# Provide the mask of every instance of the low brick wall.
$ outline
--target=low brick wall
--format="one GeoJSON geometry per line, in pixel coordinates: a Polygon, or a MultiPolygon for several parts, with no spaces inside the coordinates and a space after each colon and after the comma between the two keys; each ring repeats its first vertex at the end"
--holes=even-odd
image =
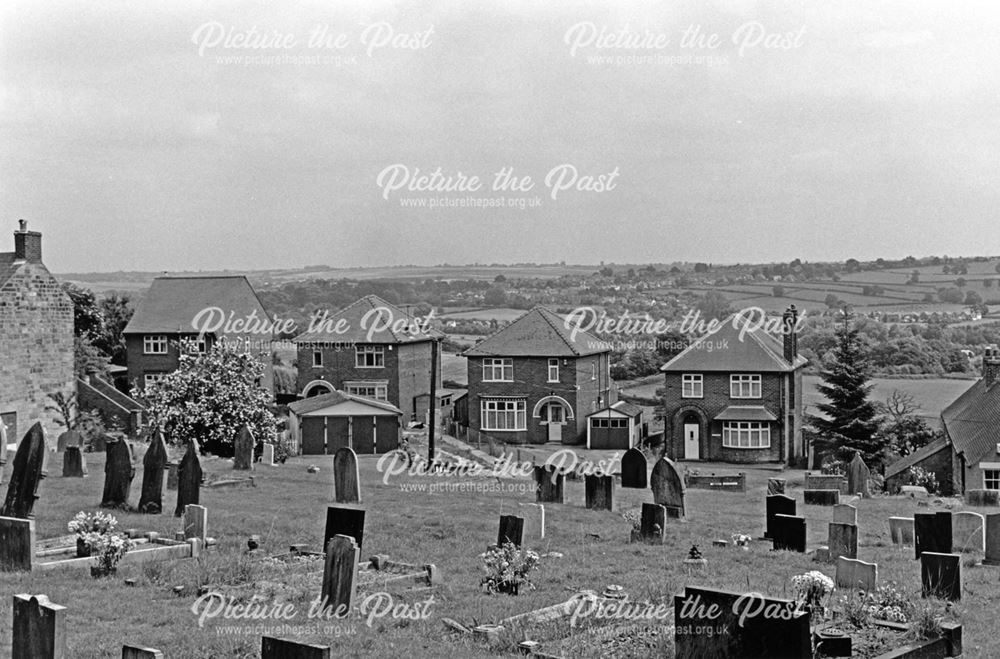
{"type": "Polygon", "coordinates": [[[695,489],[705,489],[738,492],[746,492],[746,474],[741,472],[737,474],[709,475],[696,475],[688,474],[685,478],[685,483],[687,487],[695,489]]]}

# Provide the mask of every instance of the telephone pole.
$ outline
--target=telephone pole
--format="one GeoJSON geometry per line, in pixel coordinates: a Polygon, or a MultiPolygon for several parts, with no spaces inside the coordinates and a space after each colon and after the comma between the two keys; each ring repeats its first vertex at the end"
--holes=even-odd
{"type": "Polygon", "coordinates": [[[428,462],[433,463],[435,456],[435,437],[436,415],[436,383],[438,364],[438,340],[435,338],[431,340],[431,370],[428,423],[428,462]]]}

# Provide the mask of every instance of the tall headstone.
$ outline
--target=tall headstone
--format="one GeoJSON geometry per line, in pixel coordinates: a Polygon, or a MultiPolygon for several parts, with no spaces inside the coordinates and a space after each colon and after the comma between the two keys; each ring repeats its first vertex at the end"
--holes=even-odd
{"type": "Polygon", "coordinates": [[[640,522],[640,537],[645,543],[662,544],[665,538],[666,508],[660,504],[643,503],[640,522]]]}
{"type": "Polygon", "coordinates": [[[773,538],[774,519],[778,514],[795,516],[796,512],[796,500],[786,495],[771,495],[766,498],[766,529],[763,537],[768,539],[773,538]]]}
{"type": "Polygon", "coordinates": [[[621,468],[621,482],[623,488],[629,488],[644,489],[648,487],[647,466],[647,461],[645,456],[642,451],[636,448],[629,448],[622,457],[621,468]]]}
{"type": "Polygon", "coordinates": [[[356,453],[349,447],[340,447],[335,453],[333,463],[335,494],[335,502],[340,503],[360,503],[360,481],[358,463],[356,453]]]}
{"type": "Polygon", "coordinates": [[[354,539],[358,549],[362,549],[363,543],[365,516],[365,509],[351,506],[328,506],[323,545],[327,545],[331,538],[337,535],[345,535],[354,539]]]}
{"type": "Polygon", "coordinates": [[[947,511],[941,511],[934,513],[915,513],[914,518],[914,540],[915,558],[919,559],[922,553],[929,552],[948,554],[952,553],[952,514],[947,511]]]}
{"type": "Polygon", "coordinates": [[[64,449],[63,456],[63,477],[83,478],[88,475],[85,458],[79,446],[68,446],[64,449]]]}
{"type": "Polygon", "coordinates": [[[179,479],[179,464],[175,461],[169,461],[167,464],[167,477],[166,490],[176,491],[178,489],[179,479]]]}
{"type": "Polygon", "coordinates": [[[868,592],[874,592],[877,582],[878,568],[877,564],[839,556],[836,560],[835,584],[837,588],[858,589],[868,592]]]}
{"type": "Polygon", "coordinates": [[[261,659],[332,659],[332,651],[330,647],[304,643],[298,641],[281,639],[263,636],[261,640],[261,659]]]}
{"type": "Polygon", "coordinates": [[[952,534],[953,540],[952,545],[953,551],[958,553],[967,552],[983,552],[985,548],[985,519],[983,515],[969,511],[953,512],[952,519],[952,534]]]}
{"type": "Polygon", "coordinates": [[[254,451],[256,444],[255,438],[247,425],[243,425],[234,441],[234,459],[233,470],[252,470],[254,463],[254,451]]]}
{"type": "Polygon", "coordinates": [[[322,585],[322,602],[327,611],[338,617],[345,617],[350,613],[356,590],[355,579],[357,572],[360,550],[353,537],[338,534],[327,540],[325,564],[322,585]]]}
{"type": "Polygon", "coordinates": [[[69,447],[74,446],[72,447],[83,448],[83,436],[76,430],[67,430],[60,434],[57,440],[57,452],[64,452],[69,447]]]}
{"type": "Polygon", "coordinates": [[[859,453],[855,453],[854,457],[847,467],[847,483],[848,493],[852,495],[859,494],[864,497],[871,497],[869,482],[871,477],[871,472],[859,453]]]}
{"type": "Polygon", "coordinates": [[[921,564],[922,596],[926,597],[931,596],[952,601],[959,601],[961,597],[962,586],[961,569],[961,554],[925,552],[920,556],[921,564]]]}
{"type": "Polygon", "coordinates": [[[890,538],[893,544],[900,546],[912,546],[914,542],[914,518],[898,517],[889,517],[890,538]]]}
{"type": "Polygon", "coordinates": [[[513,515],[502,515],[500,518],[497,542],[498,547],[510,542],[517,547],[521,547],[523,542],[524,519],[513,515]]]}
{"type": "Polygon", "coordinates": [[[274,449],[274,445],[269,443],[264,443],[262,451],[262,463],[269,466],[274,466],[274,457],[275,453],[274,449]]]}
{"type": "Polygon", "coordinates": [[[34,520],[10,517],[0,517],[0,572],[30,571],[32,567],[32,562],[36,549],[34,520]]]}
{"type": "Polygon", "coordinates": [[[121,659],[164,659],[164,655],[162,651],[156,649],[127,645],[123,645],[121,659]]]}
{"type": "Polygon", "coordinates": [[[530,546],[533,543],[545,539],[545,510],[544,505],[536,503],[518,503],[518,516],[524,520],[522,538],[524,543],[530,546]]]}
{"type": "Polygon", "coordinates": [[[1000,513],[992,513],[985,516],[986,521],[985,542],[985,551],[983,565],[988,565],[993,566],[1000,565],[1000,513]]]}
{"type": "Polygon", "coordinates": [[[207,538],[207,516],[208,512],[207,508],[199,505],[190,504],[185,507],[183,519],[183,531],[185,540],[195,538],[200,540],[204,544],[207,538]]]}
{"type": "Polygon", "coordinates": [[[857,508],[849,504],[838,504],[833,507],[833,513],[832,522],[839,524],[844,524],[857,525],[857,508]]]}
{"type": "Polygon", "coordinates": [[[585,505],[587,509],[596,510],[613,510],[613,500],[614,480],[613,476],[607,475],[585,475],[585,505]]]}
{"type": "Polygon", "coordinates": [[[139,512],[150,514],[160,514],[163,508],[162,499],[164,472],[168,458],[166,444],[158,428],[153,434],[143,459],[143,477],[140,500],[138,508],[139,512]]]}
{"type": "Polygon", "coordinates": [[[779,514],[774,519],[772,532],[773,550],[779,550],[795,551],[803,554],[806,550],[806,521],[804,517],[779,514]]]}
{"type": "Polygon", "coordinates": [[[46,464],[48,452],[41,424],[36,422],[23,437],[14,456],[6,498],[3,507],[0,511],[0,516],[31,519],[33,506],[38,497],[37,492],[40,481],[47,475],[46,464]]]}
{"type": "Polygon", "coordinates": [[[857,559],[858,543],[858,527],[853,524],[847,524],[829,523],[828,537],[829,559],[833,561],[842,556],[846,558],[857,559]]]}
{"type": "Polygon", "coordinates": [[[668,517],[679,518],[685,517],[685,490],[683,481],[673,462],[662,456],[653,467],[650,479],[654,502],[666,508],[668,517]]]}
{"type": "Polygon", "coordinates": [[[533,473],[536,486],[536,502],[541,503],[564,503],[564,482],[565,476],[553,465],[539,465],[534,467],[533,473]]]}
{"type": "Polygon", "coordinates": [[[175,509],[175,517],[180,517],[188,505],[200,503],[200,490],[203,473],[200,462],[198,442],[192,437],[188,442],[186,450],[178,468],[178,488],[177,503],[175,509]]]}
{"type": "Polygon", "coordinates": [[[767,485],[767,495],[785,494],[786,483],[786,479],[776,478],[769,478],[767,485]]]}
{"type": "Polygon", "coordinates": [[[65,607],[51,603],[45,595],[14,594],[13,599],[13,632],[11,641],[12,659],[65,659],[69,657],[67,650],[66,635],[65,607]]]}
{"type": "Polygon", "coordinates": [[[131,446],[124,436],[120,436],[114,441],[109,441],[106,446],[105,481],[101,507],[112,508],[127,508],[131,484],[135,472],[135,468],[131,446]]]}

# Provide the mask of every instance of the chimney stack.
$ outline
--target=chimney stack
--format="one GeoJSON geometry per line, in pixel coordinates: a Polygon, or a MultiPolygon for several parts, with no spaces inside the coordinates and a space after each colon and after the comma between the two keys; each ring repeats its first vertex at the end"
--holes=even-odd
{"type": "Polygon", "coordinates": [[[15,240],[15,260],[36,263],[41,263],[42,259],[41,248],[41,233],[32,231],[28,231],[26,221],[22,219],[19,222],[19,230],[15,232],[14,236],[15,240]]]}
{"type": "Polygon", "coordinates": [[[783,314],[783,355],[786,361],[793,365],[798,356],[797,343],[797,329],[798,313],[795,305],[790,305],[783,314]]]}
{"type": "Polygon", "coordinates": [[[1000,380],[1000,349],[994,344],[986,347],[984,353],[982,371],[984,384],[988,387],[1000,380]]]}

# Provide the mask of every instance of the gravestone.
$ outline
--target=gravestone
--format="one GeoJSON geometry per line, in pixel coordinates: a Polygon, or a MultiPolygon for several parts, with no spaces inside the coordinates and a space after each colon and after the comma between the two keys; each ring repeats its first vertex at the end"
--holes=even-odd
{"type": "Polygon", "coordinates": [[[247,425],[243,425],[234,441],[234,457],[233,470],[253,470],[254,458],[254,451],[256,444],[255,438],[247,425]]]}
{"type": "Polygon", "coordinates": [[[175,491],[178,489],[179,477],[179,464],[175,461],[169,461],[167,464],[167,478],[166,489],[175,491]]]}
{"type": "Polygon", "coordinates": [[[17,571],[30,571],[32,567],[32,562],[36,550],[34,520],[9,517],[0,517],[0,572],[17,571]]]}
{"type": "Polygon", "coordinates": [[[969,511],[953,512],[952,519],[952,550],[958,553],[977,551],[982,552],[985,548],[985,518],[981,514],[969,511]]]}
{"type": "Polygon", "coordinates": [[[961,554],[931,552],[927,551],[921,555],[921,570],[922,592],[923,597],[933,596],[952,601],[959,601],[961,597],[962,584],[961,573],[961,554]]]}
{"type": "Polygon", "coordinates": [[[52,604],[45,595],[14,594],[13,599],[12,659],[68,659],[65,628],[65,615],[66,607],[52,604]]]}
{"type": "Polygon", "coordinates": [[[205,543],[207,538],[207,508],[196,504],[188,504],[185,509],[183,519],[183,531],[185,540],[196,538],[205,543]]]}
{"type": "Polygon", "coordinates": [[[63,462],[63,477],[67,477],[82,478],[88,475],[85,458],[79,446],[68,446],[64,449],[63,462]]]}
{"type": "Polygon", "coordinates": [[[154,649],[127,645],[123,645],[121,659],[164,659],[164,655],[162,651],[154,649]]]}
{"type": "Polygon", "coordinates": [[[84,443],[82,435],[77,430],[67,430],[60,434],[57,440],[57,452],[64,452],[69,447],[73,447],[82,448],[84,443]]]}
{"type": "Polygon", "coordinates": [[[361,550],[363,542],[365,515],[365,510],[357,507],[341,506],[328,506],[323,544],[324,548],[331,538],[337,535],[345,535],[353,538],[359,550],[361,550]]]}
{"type": "Polygon", "coordinates": [[[585,505],[587,509],[596,510],[613,510],[613,498],[614,480],[613,476],[585,475],[585,505]]]}
{"type": "Polygon", "coordinates": [[[263,446],[262,459],[262,463],[269,466],[274,466],[274,455],[275,453],[273,444],[265,443],[263,446]]]}
{"type": "Polygon", "coordinates": [[[143,459],[143,478],[140,499],[138,508],[139,512],[150,514],[159,514],[163,511],[162,496],[164,472],[168,457],[166,445],[159,428],[153,434],[143,459]]]}
{"type": "Polygon", "coordinates": [[[856,525],[857,523],[857,508],[849,504],[838,504],[833,507],[833,516],[832,520],[834,523],[856,525]]]}
{"type": "Polygon", "coordinates": [[[890,537],[893,544],[901,546],[911,546],[914,542],[914,519],[903,517],[890,517],[889,521],[890,537]]]}
{"type": "Polygon", "coordinates": [[[871,472],[859,453],[855,453],[854,457],[847,468],[847,484],[848,494],[854,495],[859,494],[863,497],[870,497],[869,481],[871,477],[871,472]]]}
{"type": "Polygon", "coordinates": [[[131,483],[135,473],[135,468],[131,446],[125,437],[120,437],[114,441],[109,441],[106,446],[105,481],[101,507],[127,509],[131,483]]]}
{"type": "Polygon", "coordinates": [[[809,490],[817,490],[834,489],[845,495],[849,494],[847,487],[847,480],[845,476],[833,474],[815,474],[807,473],[805,476],[804,489],[809,490]]]}
{"type": "Polygon", "coordinates": [[[910,485],[902,485],[900,489],[901,495],[911,497],[909,498],[924,499],[929,498],[929,493],[924,486],[910,485]]]}
{"type": "Polygon", "coordinates": [[[993,513],[985,516],[986,521],[985,542],[985,552],[983,564],[993,566],[1000,565],[1000,513],[993,513]]]}
{"type": "Polygon", "coordinates": [[[767,494],[769,495],[784,494],[786,486],[786,479],[774,478],[769,478],[767,485],[767,494]]]}
{"type": "Polygon", "coordinates": [[[647,470],[647,461],[645,456],[642,451],[636,448],[630,448],[625,453],[622,458],[621,476],[622,488],[630,488],[643,489],[648,487],[647,470]]]}
{"type": "Polygon", "coordinates": [[[333,464],[335,492],[335,502],[340,503],[360,503],[360,481],[357,457],[355,452],[350,447],[341,447],[335,452],[333,464]]]}
{"type": "Polygon", "coordinates": [[[535,503],[518,503],[518,516],[524,519],[522,537],[522,541],[529,545],[533,542],[540,541],[545,538],[545,510],[544,505],[535,503]]]}
{"type": "Polygon", "coordinates": [[[794,601],[759,597],[748,607],[746,594],[706,588],[686,586],[683,594],[674,597],[674,656],[678,659],[759,659],[780,657],[784,659],[812,659],[813,655],[809,613],[799,609],[794,601]]]}
{"type": "Polygon", "coordinates": [[[839,504],[839,490],[829,489],[807,490],[803,491],[805,505],[832,506],[839,504]]]}
{"type": "Polygon", "coordinates": [[[517,547],[521,547],[523,542],[524,519],[513,515],[502,515],[500,519],[497,542],[497,546],[500,547],[508,542],[512,543],[517,547]]]}
{"type": "Polygon", "coordinates": [[[304,643],[298,641],[281,639],[263,636],[261,640],[261,659],[332,659],[332,652],[330,647],[304,643]]]}
{"type": "Polygon", "coordinates": [[[48,452],[41,424],[36,422],[23,437],[14,456],[6,498],[3,507],[0,511],[0,516],[28,519],[32,517],[32,509],[38,497],[37,490],[41,480],[47,475],[46,467],[48,452]]]}
{"type": "Polygon", "coordinates": [[[352,537],[338,534],[327,540],[325,562],[322,585],[322,601],[325,611],[339,617],[345,617],[350,613],[356,590],[355,580],[360,552],[360,548],[352,537]]]}
{"type": "Polygon", "coordinates": [[[794,551],[804,553],[806,549],[806,522],[804,517],[789,515],[779,514],[774,517],[772,532],[773,550],[781,550],[794,551]]]}
{"type": "Polygon", "coordinates": [[[966,503],[971,506],[982,507],[993,507],[1000,506],[1000,490],[972,489],[966,491],[965,498],[966,503]]]}
{"type": "Polygon", "coordinates": [[[842,556],[846,558],[857,559],[858,541],[858,527],[853,524],[847,524],[829,523],[828,538],[829,559],[833,561],[842,556]]]}
{"type": "Polygon", "coordinates": [[[666,508],[660,504],[643,503],[642,507],[640,523],[640,537],[643,542],[654,544],[662,544],[665,538],[666,508]]]}
{"type": "Polygon", "coordinates": [[[950,512],[942,511],[935,513],[915,513],[914,518],[914,540],[915,558],[919,559],[923,552],[930,552],[948,554],[952,553],[952,516],[950,512]]]}
{"type": "Polygon", "coordinates": [[[192,437],[188,442],[185,453],[178,467],[178,489],[177,502],[175,510],[175,517],[180,517],[187,505],[198,504],[200,500],[200,490],[203,473],[198,453],[199,449],[197,441],[192,437]]]}
{"type": "Polygon", "coordinates": [[[650,479],[650,486],[652,490],[654,502],[666,508],[668,517],[677,518],[685,518],[685,490],[683,481],[673,462],[662,456],[654,466],[650,479]]]}
{"type": "Polygon", "coordinates": [[[877,584],[878,568],[877,564],[844,557],[838,557],[836,563],[835,588],[858,589],[868,592],[874,592],[877,584]]]}
{"type": "Polygon", "coordinates": [[[796,512],[796,500],[785,495],[771,495],[766,498],[766,529],[763,537],[767,539],[773,538],[773,526],[775,516],[779,514],[795,516],[796,512]]]}
{"type": "Polygon", "coordinates": [[[541,503],[564,503],[564,474],[558,471],[554,465],[546,466],[541,465],[533,467],[533,473],[536,486],[536,502],[541,503]]]}

